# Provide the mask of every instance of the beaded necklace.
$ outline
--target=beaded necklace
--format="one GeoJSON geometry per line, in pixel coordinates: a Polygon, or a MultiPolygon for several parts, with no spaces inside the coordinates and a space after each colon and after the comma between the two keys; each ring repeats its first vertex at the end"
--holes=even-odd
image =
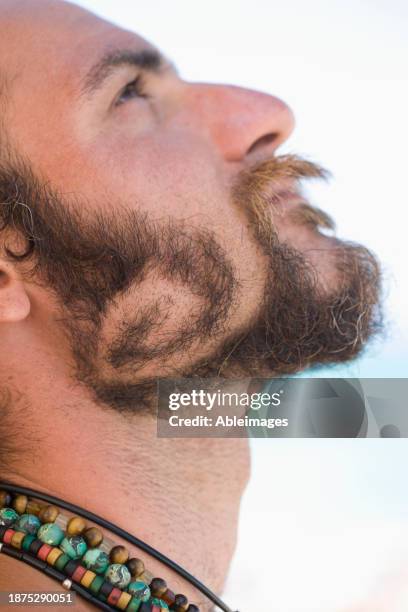
{"type": "Polygon", "coordinates": [[[198,607],[181,594],[176,594],[169,589],[165,580],[156,577],[146,569],[143,560],[130,557],[125,546],[117,545],[103,534],[100,527],[114,534],[158,560],[181,576],[202,593],[223,612],[233,612],[230,608],[196,578],[176,563],[143,541],[104,519],[75,505],[47,494],[28,488],[0,482],[0,552],[36,568],[61,583],[64,588],[75,592],[99,609],[106,610],[124,610],[128,612],[200,612],[198,607]],[[74,516],[68,517],[61,513],[62,508],[74,516]],[[88,526],[86,520],[99,526],[88,526]]]}

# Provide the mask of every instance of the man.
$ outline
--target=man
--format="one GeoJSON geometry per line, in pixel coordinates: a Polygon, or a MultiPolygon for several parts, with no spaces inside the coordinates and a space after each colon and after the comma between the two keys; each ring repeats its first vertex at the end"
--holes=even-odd
{"type": "MultiPolygon", "coordinates": [[[[323,169],[295,157],[278,157],[276,151],[294,129],[291,110],[276,97],[231,86],[185,83],[172,65],[144,40],[72,5],[55,0],[0,0],[0,300],[1,478],[48,492],[92,510],[142,538],[198,575],[216,591],[221,592],[234,549],[239,502],[248,476],[248,448],[244,440],[157,440],[153,412],[155,378],[180,375],[271,376],[294,372],[315,363],[339,362],[354,358],[378,327],[379,270],[374,257],[365,249],[344,243],[318,229],[333,227],[329,218],[306,203],[299,190],[299,179],[324,176],[323,169]]],[[[0,591],[55,591],[53,581],[1,555],[0,591]]],[[[205,599],[174,575],[167,580],[206,611],[205,599]]],[[[160,576],[165,570],[152,561],[149,567],[160,576]]],[[[88,609],[88,604],[78,601],[76,610],[88,609]]]]}

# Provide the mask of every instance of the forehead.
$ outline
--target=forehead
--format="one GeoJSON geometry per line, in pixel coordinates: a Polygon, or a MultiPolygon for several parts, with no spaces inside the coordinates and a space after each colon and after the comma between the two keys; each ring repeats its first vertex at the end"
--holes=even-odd
{"type": "Polygon", "coordinates": [[[108,52],[120,48],[139,50],[153,48],[142,37],[118,27],[74,5],[56,0],[0,0],[0,71],[11,88],[11,96],[29,88],[30,96],[33,100],[38,93],[47,91],[47,87],[57,86],[67,90],[78,83],[89,67],[108,52]]]}

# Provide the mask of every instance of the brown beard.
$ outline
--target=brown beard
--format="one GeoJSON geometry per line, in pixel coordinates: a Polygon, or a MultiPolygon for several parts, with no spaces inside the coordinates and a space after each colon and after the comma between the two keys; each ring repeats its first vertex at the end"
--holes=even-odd
{"type": "MultiPolygon", "coordinates": [[[[70,341],[76,365],[76,379],[90,390],[97,401],[121,411],[151,410],[155,391],[155,378],[143,378],[137,373],[148,364],[164,360],[214,335],[222,337],[232,309],[237,305],[237,281],[234,268],[213,234],[171,222],[159,225],[138,212],[121,208],[114,214],[100,212],[85,219],[78,204],[68,202],[37,179],[28,165],[20,163],[0,171],[1,220],[8,233],[11,227],[27,242],[25,252],[8,251],[26,275],[54,291],[61,304],[61,322],[70,341]],[[151,270],[157,270],[163,278],[182,284],[198,300],[199,306],[190,320],[181,313],[179,327],[172,337],[163,338],[159,330],[167,315],[166,305],[159,300],[139,310],[132,320],[123,320],[110,341],[104,340],[102,330],[109,308],[124,292],[141,284],[151,270]]],[[[380,329],[379,294],[379,267],[373,255],[362,247],[336,241],[336,268],[340,279],[337,288],[329,293],[322,291],[316,271],[299,251],[279,240],[268,207],[280,198],[278,187],[290,181],[293,185],[303,178],[324,176],[324,170],[293,155],[265,161],[240,175],[232,192],[232,204],[244,210],[251,224],[253,235],[268,261],[269,271],[259,316],[248,328],[238,330],[221,343],[211,356],[180,369],[166,369],[166,376],[277,376],[298,371],[313,364],[342,362],[354,358],[372,335],[380,329]]],[[[292,212],[293,224],[332,227],[328,216],[306,203],[292,212]]]]}
{"type": "MultiPolygon", "coordinates": [[[[306,178],[325,178],[329,175],[324,169],[308,161],[290,155],[265,160],[239,176],[233,191],[235,204],[246,210],[254,234],[269,262],[269,273],[264,293],[264,301],[258,321],[243,333],[231,337],[217,357],[195,369],[202,376],[228,376],[230,372],[256,376],[277,376],[296,372],[312,365],[349,361],[359,354],[369,338],[381,331],[380,286],[380,268],[375,256],[364,247],[334,239],[330,256],[334,263],[338,279],[336,287],[330,292],[325,291],[320,284],[317,272],[299,251],[280,241],[273,223],[273,209],[283,195],[278,185],[290,183],[295,190],[299,188],[299,180],[306,178]]],[[[304,202],[288,213],[291,223],[300,227],[306,225],[315,231],[319,228],[334,229],[334,221],[324,212],[304,202]]]]}

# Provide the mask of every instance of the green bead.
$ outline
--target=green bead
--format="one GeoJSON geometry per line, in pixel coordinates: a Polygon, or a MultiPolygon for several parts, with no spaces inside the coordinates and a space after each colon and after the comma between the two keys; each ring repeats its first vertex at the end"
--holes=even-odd
{"type": "Polygon", "coordinates": [[[38,531],[37,536],[41,541],[49,545],[54,546],[58,546],[64,538],[64,534],[61,528],[57,524],[53,523],[46,523],[41,526],[38,531]]]}
{"type": "Polygon", "coordinates": [[[105,579],[113,585],[118,588],[123,590],[127,587],[131,580],[131,575],[128,569],[125,565],[116,563],[109,566],[105,574],[105,579]]]}
{"type": "Polygon", "coordinates": [[[57,560],[54,565],[54,567],[60,571],[63,571],[68,562],[71,560],[69,556],[65,554],[62,554],[57,560]]]}
{"type": "Polygon", "coordinates": [[[35,539],[37,539],[35,535],[31,535],[29,534],[24,537],[21,548],[25,551],[29,551],[30,546],[35,539]]]}
{"type": "Polygon", "coordinates": [[[38,531],[41,526],[41,522],[38,517],[32,514],[24,514],[20,516],[17,522],[15,529],[21,532],[32,535],[36,535],[38,531]]]}
{"type": "Polygon", "coordinates": [[[129,584],[127,591],[141,602],[147,602],[151,596],[151,590],[147,584],[141,581],[134,581],[129,584]]]}
{"type": "Polygon", "coordinates": [[[60,544],[60,549],[72,559],[78,559],[82,557],[86,553],[87,549],[86,542],[82,536],[69,536],[64,538],[60,544]]]}
{"type": "Polygon", "coordinates": [[[1,509],[0,510],[0,525],[3,526],[10,527],[18,520],[19,516],[15,510],[11,508],[3,508],[1,509]]]}
{"type": "Polygon", "coordinates": [[[101,587],[104,582],[104,578],[100,576],[96,576],[92,582],[89,588],[94,595],[98,595],[98,593],[101,587]]]}
{"type": "Polygon", "coordinates": [[[161,611],[165,610],[169,610],[167,603],[166,603],[162,600],[158,598],[152,598],[150,601],[151,604],[154,605],[158,606],[161,610],[161,611]]]}
{"type": "Polygon", "coordinates": [[[126,612],[137,612],[139,609],[142,603],[138,598],[133,597],[126,608],[126,612]]]}
{"type": "Polygon", "coordinates": [[[107,554],[101,550],[97,548],[91,549],[86,552],[82,560],[83,565],[88,569],[98,574],[104,574],[108,568],[109,564],[109,558],[107,554]]]}

